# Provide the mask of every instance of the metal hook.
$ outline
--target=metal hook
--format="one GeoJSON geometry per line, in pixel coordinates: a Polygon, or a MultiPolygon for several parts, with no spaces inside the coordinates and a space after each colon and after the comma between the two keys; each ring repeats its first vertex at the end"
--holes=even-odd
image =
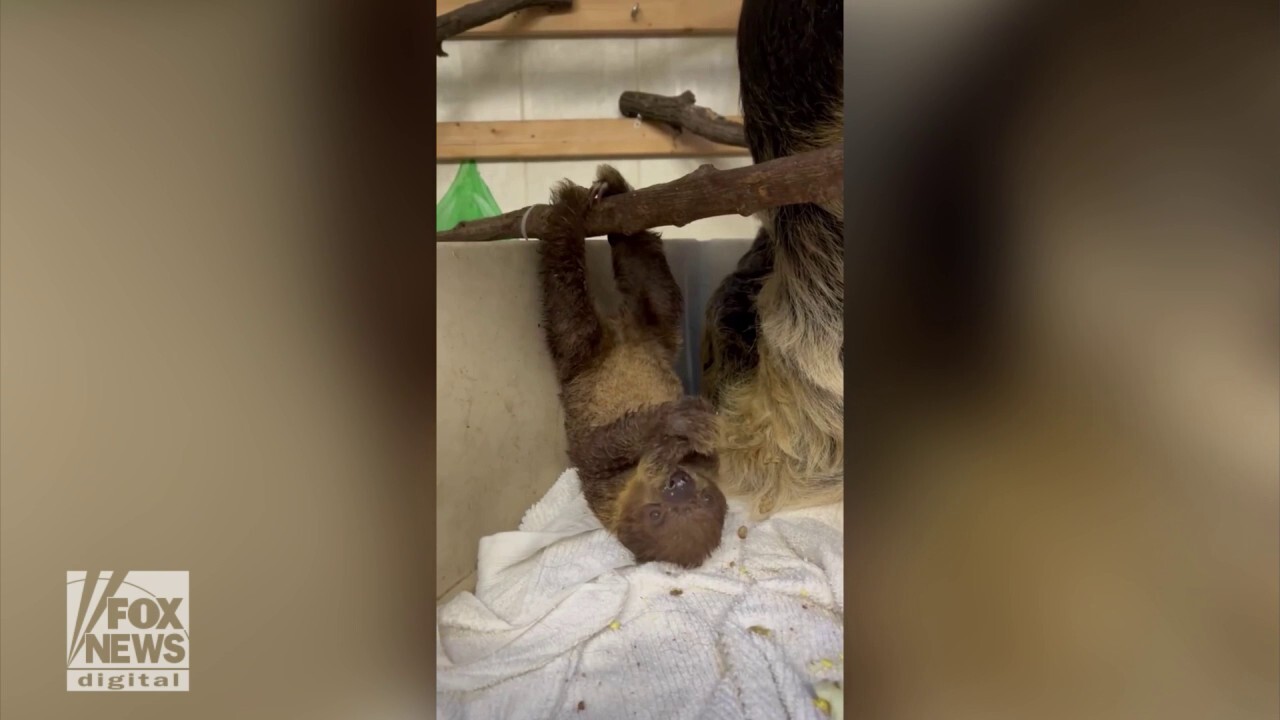
{"type": "Polygon", "coordinates": [[[630,14],[631,20],[635,21],[640,11],[640,7],[639,2],[636,2],[631,9],[630,14]]]}

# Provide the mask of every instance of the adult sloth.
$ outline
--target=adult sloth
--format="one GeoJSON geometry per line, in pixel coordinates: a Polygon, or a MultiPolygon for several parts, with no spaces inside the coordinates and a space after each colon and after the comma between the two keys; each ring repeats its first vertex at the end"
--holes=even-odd
{"type": "MultiPolygon", "coordinates": [[[[724,281],[710,301],[702,350],[704,393],[716,404],[720,417],[721,479],[726,492],[747,497],[757,518],[784,508],[834,501],[843,497],[843,305],[844,299],[843,204],[790,204],[761,214],[763,229],[735,272],[724,281]]],[[[744,0],[738,32],[738,55],[745,134],[756,163],[843,142],[843,7],[837,0],[744,0]]]]}

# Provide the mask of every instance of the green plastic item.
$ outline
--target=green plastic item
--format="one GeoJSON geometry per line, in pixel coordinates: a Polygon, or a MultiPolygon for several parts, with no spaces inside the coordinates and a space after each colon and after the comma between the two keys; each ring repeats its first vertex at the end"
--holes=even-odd
{"type": "Polygon", "coordinates": [[[438,232],[451,229],[462,222],[500,215],[501,211],[487,186],[481,178],[475,161],[469,160],[461,164],[453,181],[436,208],[436,228],[438,232]]]}

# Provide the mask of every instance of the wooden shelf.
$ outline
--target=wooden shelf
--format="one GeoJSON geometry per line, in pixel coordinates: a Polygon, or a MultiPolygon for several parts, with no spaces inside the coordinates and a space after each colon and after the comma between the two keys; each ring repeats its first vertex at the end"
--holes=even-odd
{"type": "MultiPolygon", "coordinates": [[[[716,36],[735,35],[741,8],[741,0],[638,0],[640,9],[635,19],[631,19],[631,10],[637,0],[575,0],[573,9],[567,12],[550,13],[541,9],[532,9],[518,12],[462,34],[454,39],[610,37],[716,36]]],[[[440,15],[467,4],[472,0],[436,0],[436,14],[440,15]]]]}
{"type": "Polygon", "coordinates": [[[749,155],[746,148],[721,145],[687,132],[678,134],[666,127],[648,123],[637,125],[634,119],[612,119],[485,122],[453,122],[437,124],[437,161],[448,162],[467,160],[531,160],[684,157],[720,157],[749,155]]]}

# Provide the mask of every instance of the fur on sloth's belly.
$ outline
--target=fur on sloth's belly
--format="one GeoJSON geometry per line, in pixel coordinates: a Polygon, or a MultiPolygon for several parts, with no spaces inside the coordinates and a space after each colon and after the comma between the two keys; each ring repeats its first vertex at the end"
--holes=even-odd
{"type": "Polygon", "coordinates": [[[653,347],[631,341],[624,341],[612,349],[598,365],[570,383],[565,397],[571,414],[586,427],[598,427],[609,424],[630,412],[678,399],[683,393],[683,386],[671,367],[653,347]]]}

